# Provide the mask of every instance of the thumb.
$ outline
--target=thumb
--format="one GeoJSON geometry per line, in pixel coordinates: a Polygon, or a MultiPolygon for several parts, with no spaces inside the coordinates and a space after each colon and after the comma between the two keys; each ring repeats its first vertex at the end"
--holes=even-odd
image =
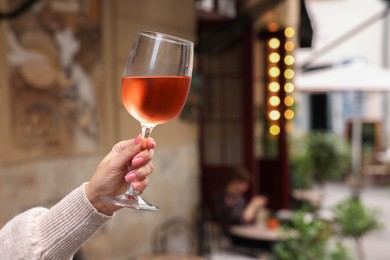
{"type": "Polygon", "coordinates": [[[123,141],[120,142],[115,145],[112,150],[114,163],[119,166],[125,166],[135,155],[141,151],[141,144],[142,138],[140,134],[136,139],[134,139],[123,141]]]}

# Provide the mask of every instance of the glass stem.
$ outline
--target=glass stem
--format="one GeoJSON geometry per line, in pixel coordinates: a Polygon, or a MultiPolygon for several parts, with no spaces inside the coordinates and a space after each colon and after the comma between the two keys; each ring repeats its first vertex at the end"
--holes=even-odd
{"type": "Polygon", "coordinates": [[[128,185],[127,192],[126,190],[126,195],[134,196],[135,195],[139,195],[139,192],[133,189],[132,182],[129,182],[128,185]]]}
{"type": "MultiPolygon", "coordinates": [[[[146,150],[146,146],[148,138],[150,135],[153,129],[153,126],[147,125],[142,125],[142,130],[141,134],[143,138],[141,146],[143,151],[145,148],[146,150]]],[[[129,182],[128,184],[128,188],[126,192],[126,195],[134,196],[138,196],[139,194],[139,192],[133,189],[132,182],[129,182]]]]}
{"type": "Polygon", "coordinates": [[[147,125],[142,124],[142,130],[141,134],[143,138],[142,143],[142,148],[143,150],[147,148],[146,147],[147,141],[153,129],[153,126],[147,125]]]}

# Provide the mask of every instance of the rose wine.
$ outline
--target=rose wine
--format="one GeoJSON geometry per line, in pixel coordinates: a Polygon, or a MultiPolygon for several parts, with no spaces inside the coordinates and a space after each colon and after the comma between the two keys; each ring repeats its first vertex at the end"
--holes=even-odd
{"type": "Polygon", "coordinates": [[[191,78],[187,76],[147,76],[143,77],[122,77],[122,101],[124,106],[131,115],[141,122],[155,125],[158,124],[164,123],[178,116],[183,108],[187,98],[190,86],[191,78]]]}

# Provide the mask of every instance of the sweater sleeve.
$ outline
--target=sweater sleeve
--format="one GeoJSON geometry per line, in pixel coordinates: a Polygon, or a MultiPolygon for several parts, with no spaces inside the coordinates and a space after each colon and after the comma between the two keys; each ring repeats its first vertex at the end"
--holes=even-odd
{"type": "Polygon", "coordinates": [[[65,197],[50,209],[40,208],[33,208],[17,216],[5,225],[0,231],[0,256],[9,256],[4,259],[70,259],[77,250],[98,230],[112,217],[101,214],[91,205],[84,192],[85,184],[83,184],[65,197]]]}

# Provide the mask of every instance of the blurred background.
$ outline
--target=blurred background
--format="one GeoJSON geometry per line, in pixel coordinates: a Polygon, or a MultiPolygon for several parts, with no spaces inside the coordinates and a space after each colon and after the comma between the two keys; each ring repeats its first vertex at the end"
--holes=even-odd
{"type": "MultiPolygon", "coordinates": [[[[158,252],[159,232],[168,223],[183,223],[191,238],[181,240],[175,235],[174,248],[188,249],[189,254],[212,258],[212,252],[226,250],[226,245],[214,246],[209,224],[214,222],[212,198],[216,191],[221,190],[225,173],[238,166],[250,171],[250,187],[245,197],[261,194],[268,198],[267,214],[282,222],[281,212],[288,212],[289,219],[305,205],[305,212],[318,213],[321,209],[330,212],[333,223],[340,224],[333,208],[339,201],[351,196],[363,202],[363,207],[373,206],[383,213],[375,219],[382,224],[365,248],[364,254],[346,242],[353,259],[386,259],[386,241],[390,240],[387,223],[390,217],[385,205],[389,204],[390,182],[390,127],[389,98],[390,82],[389,57],[389,1],[379,0],[122,0],[0,0],[0,225],[18,213],[34,206],[50,207],[77,186],[88,180],[102,158],[116,141],[135,137],[139,132],[140,126],[125,110],[120,99],[120,79],[132,43],[138,30],[158,31],[195,41],[195,62],[190,94],[182,114],[172,122],[157,126],[153,133],[157,146],[154,161],[155,169],[144,197],[162,209],[157,213],[122,210],[82,248],[80,255],[85,259],[135,259],[140,256],[158,252]]],[[[221,259],[241,259],[236,256],[223,255],[221,259]]],[[[275,253],[274,249],[266,248],[266,257],[275,253]]]]}

